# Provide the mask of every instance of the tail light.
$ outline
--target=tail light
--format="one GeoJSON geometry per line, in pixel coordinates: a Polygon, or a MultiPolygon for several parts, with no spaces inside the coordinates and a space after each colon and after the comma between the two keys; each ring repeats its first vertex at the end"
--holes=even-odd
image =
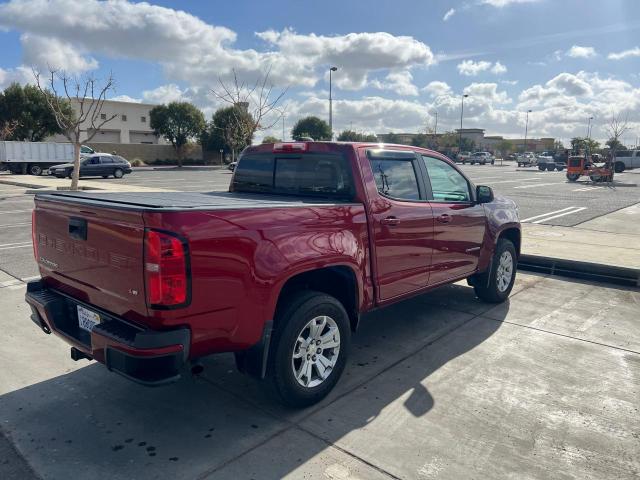
{"type": "Polygon", "coordinates": [[[38,249],[38,247],[36,229],[36,211],[35,208],[32,212],[32,230],[31,228],[32,237],[33,251],[36,262],[37,264],[39,260],[38,249]]]}
{"type": "Polygon", "coordinates": [[[145,234],[145,244],[144,259],[146,292],[148,305],[153,308],[173,308],[185,306],[190,302],[190,273],[189,256],[187,242],[175,234],[161,231],[146,229],[145,234]]]}

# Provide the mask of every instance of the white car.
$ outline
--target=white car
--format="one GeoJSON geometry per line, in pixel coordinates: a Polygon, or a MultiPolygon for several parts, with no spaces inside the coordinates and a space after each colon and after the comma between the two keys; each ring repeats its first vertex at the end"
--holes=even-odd
{"type": "Polygon", "coordinates": [[[488,163],[494,164],[495,160],[494,156],[488,152],[475,152],[469,157],[469,161],[471,165],[477,163],[481,165],[484,165],[488,163]]]}
{"type": "Polygon", "coordinates": [[[537,165],[537,160],[535,154],[532,152],[525,152],[522,154],[518,155],[517,159],[517,163],[518,167],[523,166],[523,167],[528,166],[532,166],[537,165]]]}

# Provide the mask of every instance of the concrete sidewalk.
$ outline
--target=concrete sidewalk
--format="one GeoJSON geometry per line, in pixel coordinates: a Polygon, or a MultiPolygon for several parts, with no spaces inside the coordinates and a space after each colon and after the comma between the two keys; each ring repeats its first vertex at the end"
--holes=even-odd
{"type": "Polygon", "coordinates": [[[572,227],[567,227],[536,224],[523,224],[523,238],[522,253],[531,256],[545,257],[580,262],[584,262],[638,270],[640,273],[640,204],[631,206],[572,227]]]}
{"type": "MultiPolygon", "coordinates": [[[[63,190],[68,190],[70,185],[70,180],[65,178],[62,179],[50,176],[36,176],[14,175],[0,175],[0,184],[14,185],[34,189],[63,190]]],[[[105,181],[95,181],[80,179],[79,186],[84,190],[98,190],[108,192],[155,191],[153,192],[164,191],[176,191],[178,190],[165,189],[154,187],[153,188],[121,183],[117,183],[119,180],[105,181]]]]}

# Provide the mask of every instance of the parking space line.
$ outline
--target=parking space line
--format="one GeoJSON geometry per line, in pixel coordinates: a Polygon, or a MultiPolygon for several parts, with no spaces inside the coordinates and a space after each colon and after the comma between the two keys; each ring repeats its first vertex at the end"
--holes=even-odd
{"type": "Polygon", "coordinates": [[[513,187],[515,189],[523,189],[534,188],[543,186],[547,186],[560,184],[566,182],[556,182],[552,183],[544,183],[529,185],[525,185],[513,187]]]}
{"type": "Polygon", "coordinates": [[[40,279],[42,277],[39,275],[35,275],[37,276],[33,276],[22,278],[21,280],[26,283],[27,282],[28,282],[40,279]]]}
{"type": "Polygon", "coordinates": [[[10,228],[14,227],[31,225],[31,223],[30,222],[26,223],[8,224],[0,225],[0,228],[10,228]]]}
{"type": "Polygon", "coordinates": [[[0,247],[0,251],[5,250],[11,249],[26,248],[31,248],[32,246],[31,242],[28,243],[23,245],[17,245],[4,247],[0,247]]]}
{"type": "Polygon", "coordinates": [[[592,190],[601,189],[605,187],[599,186],[588,186],[590,187],[585,187],[572,190],[573,192],[588,191],[592,190]]]}
{"type": "Polygon", "coordinates": [[[567,215],[577,213],[586,209],[588,207],[574,207],[574,209],[549,217],[542,218],[538,220],[532,222],[530,223],[537,224],[551,220],[567,215]]]}
{"type": "Polygon", "coordinates": [[[567,207],[562,209],[550,212],[548,212],[534,216],[524,219],[521,220],[521,222],[529,222],[529,221],[537,219],[541,217],[544,217],[558,213],[568,210],[576,208],[578,208],[574,206],[570,206],[572,207],[567,207]]]}
{"type": "Polygon", "coordinates": [[[508,180],[500,181],[496,182],[492,182],[492,184],[514,183],[530,181],[538,181],[543,179],[537,178],[528,178],[528,179],[508,180]]]}

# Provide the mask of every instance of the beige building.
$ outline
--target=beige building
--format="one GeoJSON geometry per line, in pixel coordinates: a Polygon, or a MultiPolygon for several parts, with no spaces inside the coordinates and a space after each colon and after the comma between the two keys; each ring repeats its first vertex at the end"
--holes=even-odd
{"type": "MultiPolygon", "coordinates": [[[[98,123],[114,115],[116,116],[104,125],[95,135],[90,143],[133,144],[155,144],[164,145],[169,144],[161,137],[156,136],[150,126],[150,120],[149,113],[155,105],[111,100],[105,100],[98,123]]],[[[51,138],[52,141],[66,141],[65,136],[57,135],[51,138]]],[[[79,111],[79,103],[72,101],[73,110],[79,111]]],[[[82,130],[87,131],[90,125],[82,125],[82,130]]]]}

